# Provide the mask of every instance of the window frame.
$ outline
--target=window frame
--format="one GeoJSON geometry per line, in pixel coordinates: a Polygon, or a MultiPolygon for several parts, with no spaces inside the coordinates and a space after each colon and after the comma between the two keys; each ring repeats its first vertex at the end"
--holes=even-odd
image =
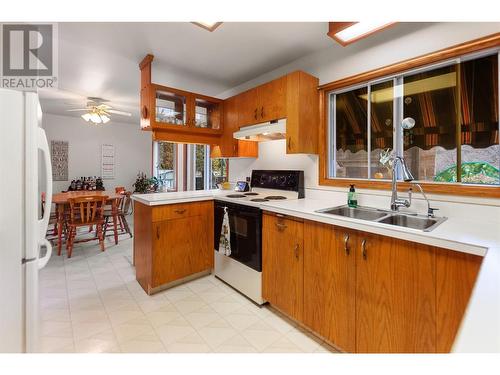
{"type": "Polygon", "coordinates": [[[174,188],[169,191],[174,192],[179,191],[179,163],[180,157],[179,159],[180,153],[179,146],[177,143],[165,141],[153,141],[152,150],[152,176],[158,177],[158,167],[157,169],[158,161],[158,151],[159,143],[162,142],[169,143],[173,143],[175,148],[174,157],[174,188]]]}
{"type": "MultiPolygon", "coordinates": [[[[335,135],[331,124],[334,111],[330,111],[331,107],[330,94],[350,90],[357,87],[370,87],[373,83],[381,82],[411,74],[469,60],[497,53],[500,66],[500,33],[492,35],[411,59],[329,83],[319,87],[320,99],[320,126],[319,185],[346,187],[354,183],[358,188],[385,190],[391,190],[391,182],[387,180],[346,178],[332,177],[331,171],[336,168],[331,153],[335,154],[335,150],[330,147],[332,139],[335,135]]],[[[491,197],[500,198],[500,186],[494,185],[446,183],[426,181],[419,182],[427,192],[438,194],[491,197]]],[[[393,116],[396,124],[397,117],[402,115],[401,109],[395,106],[393,116]]],[[[401,182],[397,184],[400,190],[407,190],[412,184],[401,182]]],[[[500,67],[498,73],[498,105],[500,109],[500,67]]],[[[500,118],[498,126],[500,134],[500,118]]],[[[368,125],[372,125],[368,119],[368,125]]],[[[368,138],[368,149],[370,147],[368,138]]],[[[394,135],[394,140],[398,138],[394,135]]]]}

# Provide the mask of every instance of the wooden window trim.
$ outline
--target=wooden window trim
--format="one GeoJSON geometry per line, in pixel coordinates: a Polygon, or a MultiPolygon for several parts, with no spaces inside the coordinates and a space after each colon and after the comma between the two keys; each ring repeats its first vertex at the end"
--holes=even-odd
{"type": "MultiPolygon", "coordinates": [[[[332,178],[328,177],[328,92],[370,81],[379,78],[392,75],[461,56],[500,46],[500,32],[491,35],[456,45],[437,51],[366,72],[335,81],[319,86],[320,135],[319,172],[319,184],[324,186],[347,187],[351,184],[355,184],[359,188],[382,190],[391,190],[391,182],[374,180],[360,179],[332,178]]],[[[500,186],[474,185],[470,184],[423,182],[419,184],[425,189],[426,193],[452,195],[500,198],[500,186]]],[[[412,184],[398,182],[398,190],[407,190],[412,184]]]]}
{"type": "Polygon", "coordinates": [[[159,140],[158,141],[154,140],[152,142],[151,164],[151,176],[155,176],[154,170],[155,171],[154,161],[155,157],[154,158],[155,148],[156,147],[155,143],[160,142],[165,142],[174,143],[175,151],[175,163],[176,163],[174,171],[175,171],[175,183],[174,190],[171,191],[174,192],[178,192],[179,181],[178,180],[178,168],[177,163],[179,156],[179,151],[177,145],[177,143],[167,141],[163,141],[159,140]]]}

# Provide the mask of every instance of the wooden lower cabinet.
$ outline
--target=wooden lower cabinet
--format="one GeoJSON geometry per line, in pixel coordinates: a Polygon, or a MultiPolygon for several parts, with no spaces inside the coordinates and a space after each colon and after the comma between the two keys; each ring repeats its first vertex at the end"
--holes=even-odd
{"type": "Polygon", "coordinates": [[[482,257],[469,254],[451,251],[437,251],[436,256],[436,282],[437,288],[436,292],[437,304],[437,352],[442,353],[450,352],[454,341],[478,274],[482,261],[482,257]]]}
{"type": "Polygon", "coordinates": [[[263,214],[262,252],[262,290],[263,298],[283,312],[296,320],[302,320],[303,314],[303,279],[304,275],[303,260],[303,222],[274,214],[263,214]]]}
{"type": "Polygon", "coordinates": [[[151,207],[135,202],[134,219],[134,259],[136,267],[136,277],[139,283],[148,294],[152,294],[163,286],[172,282],[200,272],[213,269],[213,201],[182,204],[165,205],[151,207]]]}
{"type": "Polygon", "coordinates": [[[436,289],[435,248],[427,246],[361,232],[357,234],[356,267],[356,353],[432,353],[436,351],[436,304],[435,293],[436,289]]]}
{"type": "Polygon", "coordinates": [[[281,218],[266,213],[263,220],[263,295],[269,302],[343,351],[359,353],[433,353],[450,351],[464,313],[482,261],[482,257],[325,224],[307,221],[300,223],[289,217],[281,218]],[[303,239],[303,246],[298,253],[299,257],[294,260],[292,248],[303,239]]]}
{"type": "Polygon", "coordinates": [[[355,232],[316,222],[305,222],[304,227],[304,324],[341,349],[347,352],[355,352],[355,255],[353,251],[357,246],[355,232]]]}

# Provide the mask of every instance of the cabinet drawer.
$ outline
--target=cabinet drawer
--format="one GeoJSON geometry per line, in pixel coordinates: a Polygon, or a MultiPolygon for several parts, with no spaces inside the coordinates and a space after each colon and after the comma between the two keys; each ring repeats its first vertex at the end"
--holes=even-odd
{"type": "Polygon", "coordinates": [[[153,208],[152,217],[152,221],[155,222],[166,220],[197,216],[202,215],[211,214],[213,210],[213,201],[204,201],[202,202],[186,203],[166,205],[153,208]]]}
{"type": "Polygon", "coordinates": [[[300,218],[290,216],[276,213],[265,212],[263,216],[263,227],[268,229],[275,230],[292,233],[295,235],[300,232],[303,225],[303,220],[300,218]]]}

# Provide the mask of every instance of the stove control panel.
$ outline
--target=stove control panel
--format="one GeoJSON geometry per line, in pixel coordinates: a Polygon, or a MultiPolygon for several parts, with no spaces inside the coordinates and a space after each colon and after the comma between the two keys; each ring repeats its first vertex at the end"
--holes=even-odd
{"type": "Polygon", "coordinates": [[[304,198],[304,172],[299,170],[253,170],[251,178],[251,188],[261,188],[282,190],[291,191],[295,191],[299,193],[299,198],[304,198]]]}

